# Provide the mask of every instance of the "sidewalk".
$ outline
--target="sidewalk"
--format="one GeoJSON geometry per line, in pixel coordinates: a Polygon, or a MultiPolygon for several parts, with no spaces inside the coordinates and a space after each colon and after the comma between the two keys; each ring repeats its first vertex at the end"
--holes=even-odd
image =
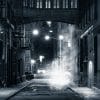
{"type": "Polygon", "coordinates": [[[86,87],[75,87],[70,89],[72,89],[72,90],[81,95],[84,99],[85,100],[100,100],[100,89],[99,89],[95,87],[90,88],[86,87]]]}
{"type": "Polygon", "coordinates": [[[5,100],[9,99],[9,97],[13,96],[27,86],[32,83],[33,83],[34,78],[33,80],[27,81],[24,82],[12,87],[8,88],[0,88],[0,100],[5,100]]]}

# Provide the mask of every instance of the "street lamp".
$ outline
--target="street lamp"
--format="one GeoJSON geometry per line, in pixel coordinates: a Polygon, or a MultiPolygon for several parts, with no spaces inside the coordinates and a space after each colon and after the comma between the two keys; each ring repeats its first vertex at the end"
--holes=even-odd
{"type": "Polygon", "coordinates": [[[31,59],[31,71],[32,73],[33,65],[37,62],[33,59],[31,59]]]}
{"type": "Polygon", "coordinates": [[[88,63],[88,86],[91,87],[93,86],[94,82],[94,68],[93,61],[91,59],[88,63]]]}
{"type": "Polygon", "coordinates": [[[52,31],[54,30],[49,30],[50,33],[54,32],[52,31]]]}
{"type": "Polygon", "coordinates": [[[40,54],[39,58],[34,60],[35,59],[31,59],[31,71],[32,73],[33,65],[35,65],[35,63],[37,67],[37,62],[40,61],[40,65],[41,63],[42,65],[43,59],[45,59],[45,56],[41,55],[40,54]]]}
{"type": "Polygon", "coordinates": [[[59,44],[60,54],[59,52],[60,58],[60,66],[61,66],[62,54],[62,41],[64,38],[64,36],[63,35],[59,35],[59,44]]]}
{"type": "Polygon", "coordinates": [[[47,40],[49,40],[51,38],[57,40],[63,40],[64,38],[64,36],[63,35],[59,35],[58,38],[59,39],[52,37],[48,36],[50,35],[45,35],[44,39],[47,40]]]}
{"type": "Polygon", "coordinates": [[[47,23],[49,26],[52,22],[51,21],[47,21],[47,23]]]}
{"type": "Polygon", "coordinates": [[[42,63],[42,62],[45,57],[41,55],[39,57],[40,62],[42,63]]]}
{"type": "Polygon", "coordinates": [[[46,22],[49,27],[51,27],[52,22],[50,21],[48,21],[46,22]]]}
{"type": "Polygon", "coordinates": [[[62,41],[64,38],[64,36],[63,35],[59,35],[58,38],[59,39],[51,37],[48,35],[47,34],[44,38],[46,39],[44,40],[49,40],[51,38],[56,40],[59,40],[59,48],[60,54],[59,52],[60,58],[60,66],[61,66],[62,54],[62,41]]]}
{"type": "Polygon", "coordinates": [[[2,35],[3,33],[3,31],[0,32],[2,35]]]}
{"type": "Polygon", "coordinates": [[[47,34],[44,38],[46,39],[44,40],[50,40],[50,36],[48,35],[47,34]]]}
{"type": "Polygon", "coordinates": [[[0,33],[3,34],[4,33],[1,26],[0,27],[0,33]]]}
{"type": "Polygon", "coordinates": [[[71,42],[69,40],[67,43],[69,48],[70,46],[71,48],[71,42]]]}
{"type": "Polygon", "coordinates": [[[36,29],[34,30],[33,31],[33,35],[37,36],[39,33],[40,32],[36,29]]]}
{"type": "Polygon", "coordinates": [[[59,40],[63,40],[64,38],[64,36],[63,35],[59,35],[59,40]]]}
{"type": "Polygon", "coordinates": [[[37,62],[33,59],[31,59],[31,63],[32,65],[36,63],[37,62]]]}

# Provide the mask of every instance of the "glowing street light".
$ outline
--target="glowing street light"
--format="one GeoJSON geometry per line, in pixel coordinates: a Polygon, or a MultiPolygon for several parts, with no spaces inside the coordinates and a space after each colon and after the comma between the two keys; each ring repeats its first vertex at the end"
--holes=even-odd
{"type": "Polygon", "coordinates": [[[59,35],[59,37],[58,37],[60,42],[59,43],[59,47],[60,53],[59,51],[60,59],[60,66],[62,66],[61,63],[62,65],[61,61],[62,63],[62,41],[64,38],[64,36],[63,35],[59,35]]]}
{"type": "Polygon", "coordinates": [[[54,31],[52,30],[48,31],[51,33],[54,31]]]}
{"type": "Polygon", "coordinates": [[[93,61],[90,60],[88,63],[88,86],[91,87],[94,85],[94,70],[93,61]]]}
{"type": "Polygon", "coordinates": [[[48,21],[46,22],[49,27],[51,27],[52,22],[50,21],[48,21]]]}
{"type": "Polygon", "coordinates": [[[31,59],[31,63],[32,65],[36,63],[37,62],[33,59],[31,59]]]}
{"type": "Polygon", "coordinates": [[[71,43],[72,42],[68,41],[68,47],[71,47],[71,43]]]}
{"type": "Polygon", "coordinates": [[[45,40],[50,40],[50,36],[48,35],[46,35],[45,38],[45,40]]]}
{"type": "Polygon", "coordinates": [[[36,29],[34,30],[33,31],[33,35],[37,36],[39,33],[40,32],[36,29]]]}
{"type": "Polygon", "coordinates": [[[52,22],[51,21],[47,21],[47,23],[49,26],[52,22]]]}
{"type": "Polygon", "coordinates": [[[39,57],[40,62],[42,63],[42,62],[45,57],[41,55],[39,57]]]}
{"type": "Polygon", "coordinates": [[[37,62],[33,59],[31,59],[31,71],[32,73],[33,65],[37,62]]]}
{"type": "Polygon", "coordinates": [[[59,35],[59,40],[63,40],[64,38],[64,36],[63,35],[59,35]]]}
{"type": "Polygon", "coordinates": [[[44,40],[50,40],[50,38],[58,40],[63,40],[64,38],[64,36],[63,35],[59,35],[58,39],[56,38],[51,37],[48,35],[47,34],[44,38],[46,39],[44,40]]]}
{"type": "Polygon", "coordinates": [[[0,32],[2,35],[3,33],[3,31],[0,32]]]}

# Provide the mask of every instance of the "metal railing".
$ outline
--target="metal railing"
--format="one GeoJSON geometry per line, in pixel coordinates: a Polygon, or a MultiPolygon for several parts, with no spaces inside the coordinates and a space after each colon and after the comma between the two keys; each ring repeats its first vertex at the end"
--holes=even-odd
{"type": "Polygon", "coordinates": [[[75,8],[73,9],[78,8],[78,0],[22,0],[22,3],[23,7],[28,8],[41,9],[66,9],[73,8],[75,8]]]}

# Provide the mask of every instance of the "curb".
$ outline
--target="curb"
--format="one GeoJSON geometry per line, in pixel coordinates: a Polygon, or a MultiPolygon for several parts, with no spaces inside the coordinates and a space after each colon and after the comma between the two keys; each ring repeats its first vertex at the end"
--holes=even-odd
{"type": "Polygon", "coordinates": [[[26,87],[30,85],[30,84],[34,82],[32,81],[28,83],[26,83],[28,84],[24,86],[18,90],[10,96],[5,99],[6,100],[8,100],[14,96],[26,87]]]}
{"type": "Polygon", "coordinates": [[[79,96],[83,99],[81,100],[85,100],[84,96],[83,95],[78,93],[71,88],[69,89],[74,92],[76,96],[79,96]]]}

